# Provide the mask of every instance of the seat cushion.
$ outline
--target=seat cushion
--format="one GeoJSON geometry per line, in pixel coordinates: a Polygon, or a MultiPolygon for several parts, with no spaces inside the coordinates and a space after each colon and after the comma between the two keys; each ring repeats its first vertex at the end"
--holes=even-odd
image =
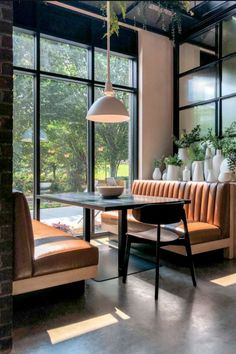
{"type": "Polygon", "coordinates": [[[98,264],[98,248],[85,241],[69,235],[63,231],[41,223],[37,221],[33,221],[33,229],[35,233],[35,245],[33,265],[33,276],[38,276],[73,269],[86,267],[96,265],[98,264]]]}
{"type": "MultiPolygon", "coordinates": [[[[190,237],[190,240],[191,244],[197,244],[221,239],[222,237],[220,229],[217,226],[210,224],[202,222],[188,222],[188,229],[190,237]]],[[[180,236],[182,236],[184,232],[183,224],[181,223],[177,224],[165,225],[163,228],[170,231],[175,232],[180,236]]]]}

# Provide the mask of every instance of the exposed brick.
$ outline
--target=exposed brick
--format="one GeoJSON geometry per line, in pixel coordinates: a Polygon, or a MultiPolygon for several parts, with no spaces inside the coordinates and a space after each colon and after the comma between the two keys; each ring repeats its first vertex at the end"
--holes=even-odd
{"type": "MultiPolygon", "coordinates": [[[[12,133],[11,131],[7,131],[1,132],[0,130],[0,139],[1,143],[6,143],[10,141],[11,141],[12,133]]],[[[2,165],[1,168],[3,168],[2,165]]],[[[1,120],[1,116],[0,118],[1,120]]]]}
{"type": "Polygon", "coordinates": [[[12,226],[8,225],[6,226],[2,226],[0,230],[0,238],[3,242],[3,240],[7,240],[9,239],[9,235],[11,235],[12,231],[12,226]]]}
{"type": "Polygon", "coordinates": [[[12,315],[12,311],[9,311],[9,309],[5,309],[1,311],[0,314],[0,323],[9,323],[11,320],[12,315]]]}
{"type": "Polygon", "coordinates": [[[12,253],[10,252],[11,253],[2,254],[0,258],[0,268],[2,268],[11,267],[12,261],[12,253]]]}
{"type": "Polygon", "coordinates": [[[12,76],[13,74],[13,67],[11,63],[3,63],[2,66],[2,74],[6,76],[12,76]]]}
{"type": "Polygon", "coordinates": [[[1,78],[0,76],[0,90],[3,89],[5,89],[12,90],[13,86],[12,78],[7,78],[2,76],[1,78]]]}
{"type": "Polygon", "coordinates": [[[12,346],[12,339],[10,336],[9,338],[5,338],[1,339],[0,344],[0,352],[1,354],[5,354],[9,353],[9,348],[13,347],[12,346]]]}
{"type": "Polygon", "coordinates": [[[5,36],[3,35],[1,39],[1,46],[4,48],[12,49],[12,36],[5,36]]]}
{"type": "Polygon", "coordinates": [[[5,60],[3,61],[7,61],[11,62],[12,60],[12,50],[7,48],[8,49],[1,49],[0,54],[0,59],[1,61],[5,60]]]}
{"type": "Polygon", "coordinates": [[[11,325],[7,324],[6,325],[0,326],[0,337],[9,337],[11,336],[11,332],[12,330],[11,325]]]}
{"type": "Polygon", "coordinates": [[[12,145],[10,144],[5,144],[7,145],[2,145],[0,148],[0,158],[11,158],[13,149],[12,150],[12,145]]]}
{"type": "Polygon", "coordinates": [[[4,91],[6,92],[2,92],[2,102],[8,103],[12,104],[13,96],[13,91],[4,91]]]}
{"type": "MultiPolygon", "coordinates": [[[[0,104],[0,115],[9,116],[13,115],[12,114],[12,110],[13,108],[11,104],[7,104],[4,103],[0,104]]],[[[12,129],[12,119],[2,118],[0,122],[0,129],[12,129]]]]}
{"type": "Polygon", "coordinates": [[[2,19],[3,17],[5,21],[7,21],[12,22],[13,18],[13,13],[12,9],[8,8],[2,8],[2,19]]]}
{"type": "MultiPolygon", "coordinates": [[[[2,293],[7,294],[11,294],[12,292],[12,282],[10,281],[4,281],[6,282],[1,282],[0,287],[0,296],[2,293]]],[[[10,317],[11,316],[7,317],[7,314],[2,314],[4,315],[0,316],[0,323],[5,323],[10,321],[10,317]]]]}
{"type": "MultiPolygon", "coordinates": [[[[0,282],[4,281],[4,282],[12,278],[12,269],[5,269],[1,271],[0,274],[0,282]]],[[[0,298],[0,309],[1,307],[1,296],[0,298]]]]}
{"type": "Polygon", "coordinates": [[[9,34],[9,36],[12,32],[12,24],[9,22],[2,20],[0,22],[0,33],[3,34],[9,34]]]}

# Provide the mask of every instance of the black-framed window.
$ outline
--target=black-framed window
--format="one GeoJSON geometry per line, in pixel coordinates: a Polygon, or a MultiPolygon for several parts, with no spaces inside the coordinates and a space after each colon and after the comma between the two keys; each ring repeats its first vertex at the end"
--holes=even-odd
{"type": "Polygon", "coordinates": [[[236,26],[235,15],[232,15],[208,29],[198,33],[179,45],[175,52],[178,57],[176,61],[175,72],[179,97],[176,101],[177,105],[175,108],[175,119],[179,123],[175,125],[175,134],[181,133],[183,129],[189,131],[197,124],[201,124],[202,134],[206,133],[208,128],[212,128],[218,136],[223,136],[225,128],[229,127],[232,122],[236,120],[233,113],[236,109],[236,48],[235,44],[236,26]]]}
{"type": "MultiPolygon", "coordinates": [[[[136,58],[118,53],[111,52],[111,73],[115,94],[123,101],[130,113],[131,121],[119,124],[95,124],[86,120],[86,112],[94,100],[102,94],[106,77],[106,54],[104,50],[90,45],[86,45],[71,41],[20,28],[14,28],[14,35],[14,175],[14,187],[23,191],[27,195],[33,216],[49,223],[65,222],[64,216],[58,218],[52,208],[57,208],[58,215],[66,215],[70,207],[65,208],[61,205],[44,203],[37,199],[37,194],[48,192],[82,191],[93,190],[99,181],[111,177],[118,179],[119,183],[124,183],[126,187],[130,186],[132,179],[136,177],[137,156],[135,150],[137,119],[137,67],[136,58]],[[56,217],[50,217],[50,212],[54,213],[56,217]]],[[[76,219],[77,231],[82,229],[83,219],[81,210],[72,210],[71,219],[78,214],[82,216],[76,219]]],[[[95,224],[99,227],[99,219],[95,224]]]]}

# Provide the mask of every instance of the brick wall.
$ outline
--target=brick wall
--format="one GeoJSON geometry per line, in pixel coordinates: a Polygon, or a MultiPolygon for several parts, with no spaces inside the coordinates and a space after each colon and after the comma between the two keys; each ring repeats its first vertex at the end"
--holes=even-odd
{"type": "Polygon", "coordinates": [[[12,87],[13,83],[12,72],[12,33],[13,11],[13,5],[11,0],[1,0],[0,3],[0,353],[9,353],[12,343],[12,253],[12,203],[11,199],[12,181],[12,87]]]}

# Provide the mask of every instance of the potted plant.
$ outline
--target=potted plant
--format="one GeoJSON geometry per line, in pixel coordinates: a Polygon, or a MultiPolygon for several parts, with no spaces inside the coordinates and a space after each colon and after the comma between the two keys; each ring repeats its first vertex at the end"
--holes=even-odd
{"type": "Polygon", "coordinates": [[[223,148],[223,151],[226,158],[222,163],[220,169],[219,181],[223,182],[230,181],[232,178],[235,179],[236,171],[236,140],[231,139],[227,139],[223,148]],[[227,165],[227,166],[224,165],[228,164],[227,165]]]}
{"type": "Polygon", "coordinates": [[[204,150],[203,149],[199,144],[194,144],[196,145],[192,145],[190,149],[190,156],[192,163],[192,180],[195,181],[204,181],[203,168],[203,162],[205,158],[204,150]]]}
{"type": "Polygon", "coordinates": [[[155,159],[153,163],[154,169],[152,176],[153,179],[156,180],[160,180],[162,175],[162,173],[164,162],[164,157],[160,158],[162,159],[155,159]]]}
{"type": "Polygon", "coordinates": [[[214,148],[216,150],[216,154],[213,158],[212,163],[213,167],[213,171],[216,178],[218,178],[218,177],[220,173],[220,166],[224,159],[224,157],[222,153],[222,149],[224,144],[224,139],[221,138],[212,133],[212,129],[208,129],[208,133],[205,138],[204,140],[208,143],[207,144],[214,148]]]}
{"type": "Polygon", "coordinates": [[[173,140],[174,144],[178,147],[178,154],[179,158],[183,161],[183,165],[188,167],[190,170],[190,166],[188,150],[192,144],[196,143],[196,142],[200,141],[200,137],[201,129],[199,124],[192,129],[190,133],[186,133],[184,130],[182,134],[181,134],[179,139],[178,139],[174,136],[173,140]]]}
{"type": "Polygon", "coordinates": [[[179,172],[180,168],[183,164],[183,162],[176,153],[174,156],[170,155],[167,157],[166,157],[164,161],[167,167],[167,180],[178,180],[179,178],[179,172]]]}

